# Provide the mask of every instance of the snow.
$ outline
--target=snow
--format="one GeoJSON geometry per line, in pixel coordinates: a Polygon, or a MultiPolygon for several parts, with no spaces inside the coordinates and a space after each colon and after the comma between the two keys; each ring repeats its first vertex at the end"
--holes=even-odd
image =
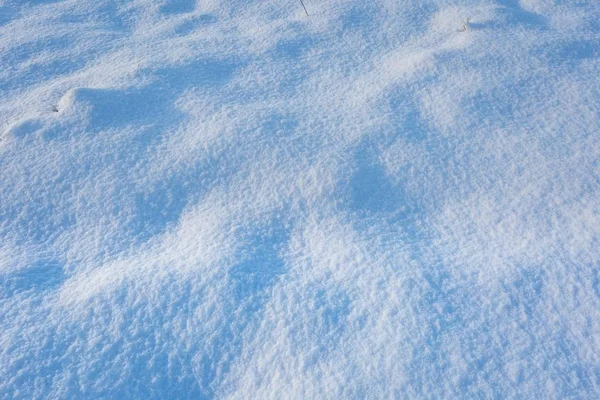
{"type": "Polygon", "coordinates": [[[0,378],[0,398],[329,398],[599,398],[600,390],[600,5],[593,1],[505,0],[462,1],[306,0],[308,18],[299,2],[195,0],[0,0],[0,378]]]}

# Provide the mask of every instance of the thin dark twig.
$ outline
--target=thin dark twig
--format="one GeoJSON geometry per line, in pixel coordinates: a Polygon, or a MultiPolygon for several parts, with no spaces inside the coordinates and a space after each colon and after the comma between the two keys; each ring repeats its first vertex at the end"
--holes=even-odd
{"type": "Polygon", "coordinates": [[[300,0],[301,3],[307,16],[309,16],[309,14],[304,4],[303,0],[300,0]]]}

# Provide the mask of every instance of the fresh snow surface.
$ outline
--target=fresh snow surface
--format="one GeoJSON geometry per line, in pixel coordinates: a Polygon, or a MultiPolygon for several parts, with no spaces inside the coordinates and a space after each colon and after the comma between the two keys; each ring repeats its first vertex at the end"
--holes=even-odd
{"type": "Polygon", "coordinates": [[[318,0],[305,0],[308,18],[298,0],[0,0],[0,398],[218,399],[562,398],[599,399],[600,389],[600,3],[596,0],[318,0]]]}

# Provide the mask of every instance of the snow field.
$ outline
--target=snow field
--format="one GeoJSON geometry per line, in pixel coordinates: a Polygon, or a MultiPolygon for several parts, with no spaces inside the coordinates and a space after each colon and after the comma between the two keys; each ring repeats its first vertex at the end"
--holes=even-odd
{"type": "Polygon", "coordinates": [[[299,3],[226,1],[0,0],[0,231],[0,398],[597,398],[600,393],[599,327],[600,147],[600,6],[591,1],[559,2],[542,0],[452,1],[307,1],[308,19],[299,3]],[[468,31],[459,32],[467,17],[468,31]]]}

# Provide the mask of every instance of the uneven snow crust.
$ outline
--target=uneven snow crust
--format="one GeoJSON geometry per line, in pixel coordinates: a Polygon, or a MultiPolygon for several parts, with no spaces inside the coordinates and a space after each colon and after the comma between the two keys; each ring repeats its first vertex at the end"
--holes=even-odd
{"type": "Polygon", "coordinates": [[[0,398],[231,399],[546,398],[600,398],[600,3],[592,0],[430,0],[304,0],[310,15],[306,17],[299,1],[179,0],[0,0],[0,398]]]}

